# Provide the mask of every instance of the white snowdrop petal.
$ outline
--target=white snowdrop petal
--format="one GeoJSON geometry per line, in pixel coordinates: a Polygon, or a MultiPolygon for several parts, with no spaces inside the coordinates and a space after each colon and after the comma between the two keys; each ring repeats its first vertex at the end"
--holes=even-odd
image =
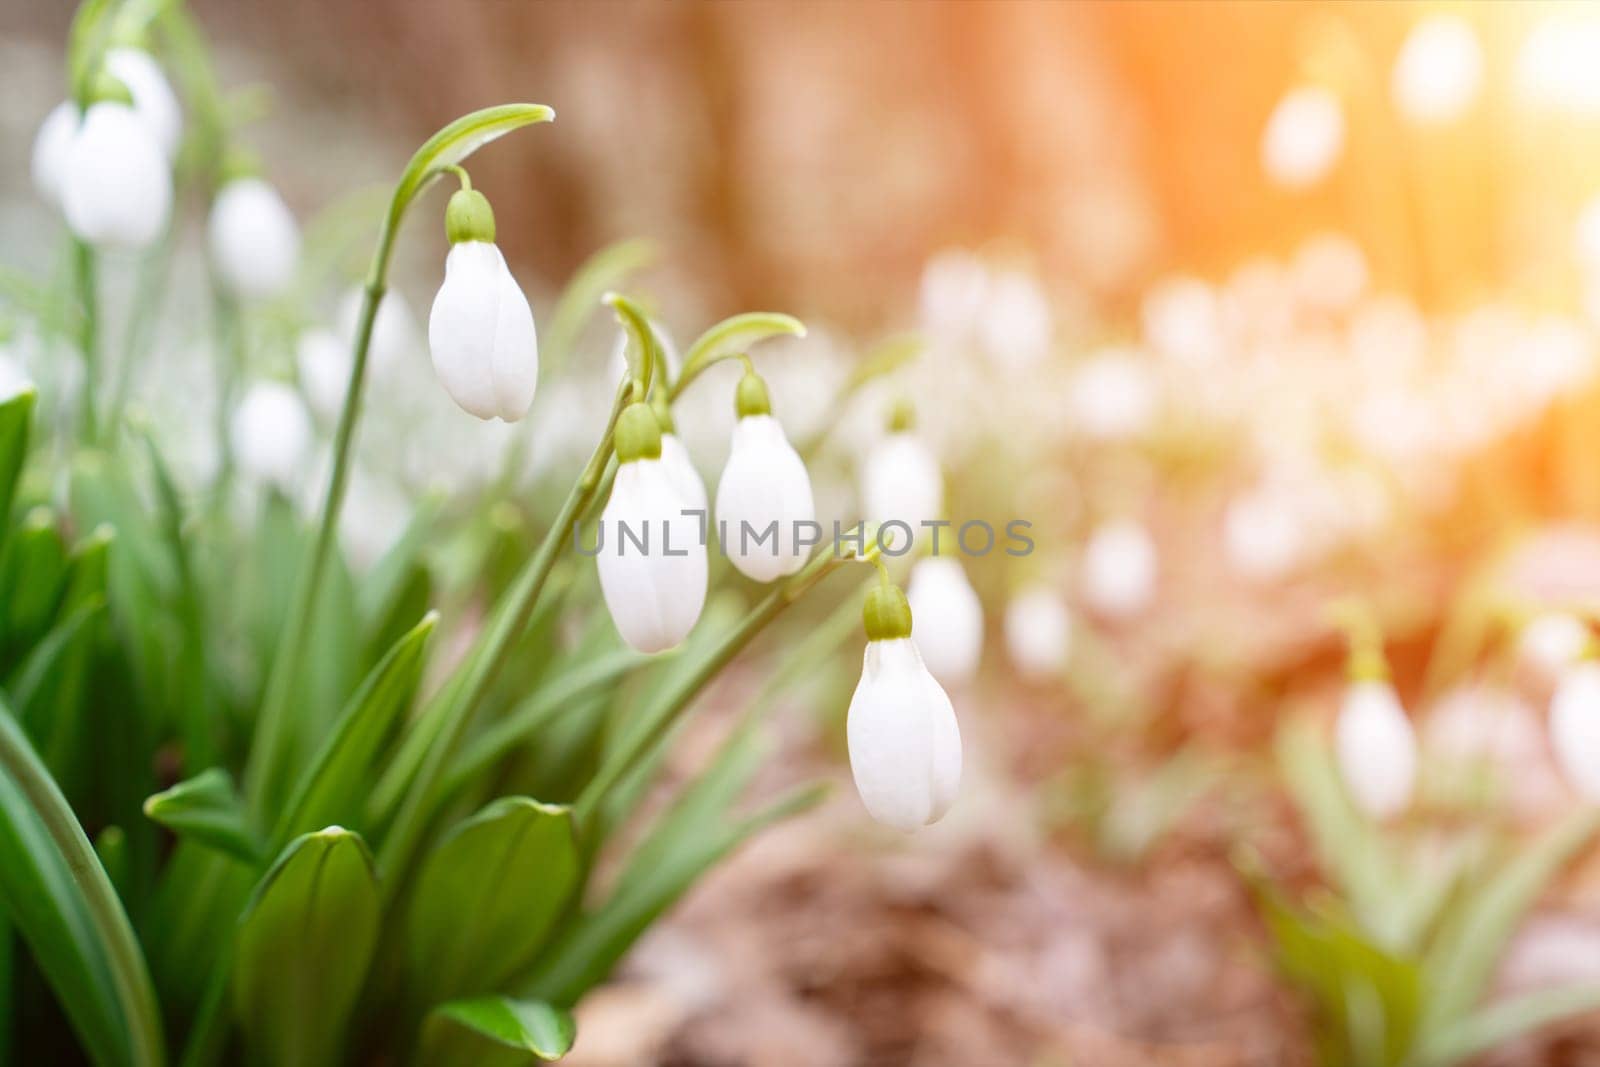
{"type": "Polygon", "coordinates": [[[72,101],[63,101],[55,106],[47,115],[40,126],[34,140],[30,170],[34,188],[41,198],[58,209],[61,205],[61,188],[70,146],[79,124],[79,111],[72,101]]]}
{"type": "Polygon", "coordinates": [[[630,646],[644,653],[660,652],[680,644],[694,627],[704,605],[707,582],[707,555],[698,517],[683,515],[684,504],[659,459],[640,459],[620,465],[601,522],[603,541],[596,558],[603,596],[618,632],[630,646]],[[624,534],[624,526],[632,533],[632,539],[624,534]]]}
{"type": "Polygon", "coordinates": [[[255,480],[289,490],[301,479],[310,449],[312,430],[309,416],[299,394],[287,384],[269,381],[255,383],[249,387],[232,417],[230,425],[230,442],[241,470],[255,480]]]}
{"type": "Polygon", "coordinates": [[[62,207],[68,225],[77,236],[96,246],[145,248],[163,232],[171,209],[172,191],[169,165],[147,127],[126,104],[103,102],[91,106],[67,150],[61,187],[62,207]]]}
{"type": "Polygon", "coordinates": [[[1263,168],[1274,182],[1288,188],[1304,188],[1322,180],[1342,155],[1345,138],[1345,123],[1342,106],[1334,93],[1321,87],[1305,86],[1287,92],[1273,111],[1263,132],[1261,151],[1263,168]]]}
{"type": "Polygon", "coordinates": [[[924,665],[915,643],[909,638],[869,642],[864,655],[863,672],[850,704],[847,722],[847,737],[853,778],[865,807],[875,820],[904,832],[912,832],[940,819],[950,807],[958,791],[962,760],[960,733],[951,700],[924,665]]]}
{"type": "Polygon", "coordinates": [[[300,237],[294,217],[275,189],[261,178],[243,178],[230,181],[216,196],[208,223],[208,245],[212,260],[226,285],[238,296],[252,300],[271,298],[284,292],[292,281],[299,257],[300,237]]]}
{"type": "Polygon", "coordinates": [[[1013,665],[1027,678],[1038,679],[1053,677],[1059,673],[1066,663],[1071,641],[1071,619],[1063,599],[1054,591],[1041,585],[1015,595],[1007,606],[1004,626],[1007,651],[1013,665]]]}
{"type": "Polygon", "coordinates": [[[1564,776],[1575,791],[1591,802],[1600,801],[1600,664],[1586,660],[1566,672],[1551,701],[1549,726],[1551,743],[1564,776]]]}
{"type": "Polygon", "coordinates": [[[717,489],[715,509],[722,549],[740,572],[757,581],[770,582],[800,570],[811,550],[799,542],[806,535],[798,527],[815,522],[815,507],[809,475],[801,458],[788,441],[780,423],[769,414],[740,418],[733,432],[730,454],[717,489]],[[776,538],[768,532],[776,525],[776,538]]]}
{"type": "Polygon", "coordinates": [[[496,245],[488,242],[466,241],[455,244],[447,255],[445,277],[430,313],[428,335],[434,368],[444,388],[462,409],[484,420],[497,417],[509,421],[520,419],[531,405],[537,382],[537,341],[531,311],[496,245]]]}
{"type": "Polygon", "coordinates": [[[923,531],[923,523],[941,519],[943,511],[943,474],[937,458],[920,437],[911,432],[896,432],[874,445],[868,454],[862,469],[862,496],[863,516],[869,521],[883,523],[894,521],[907,523],[915,537],[923,531]]]}
{"type": "Polygon", "coordinates": [[[110,50],[106,56],[107,71],[123,83],[133,98],[133,109],[150,130],[168,161],[175,157],[182,133],[182,113],[177,97],[159,64],[149,53],[137,48],[119,47],[110,50]]]}
{"type": "Polygon", "coordinates": [[[673,433],[663,433],[661,439],[661,462],[673,487],[683,501],[686,509],[708,513],[708,501],[705,486],[683,442],[673,433]]]}
{"type": "Polygon", "coordinates": [[[1389,818],[1403,811],[1411,802],[1417,771],[1417,746],[1414,731],[1390,683],[1375,680],[1352,683],[1345,692],[1335,729],[1335,748],[1338,765],[1353,801],[1373,818],[1389,818]]]}
{"type": "Polygon", "coordinates": [[[956,558],[939,556],[922,559],[913,567],[908,584],[907,595],[916,627],[917,644],[926,664],[935,677],[948,684],[959,684],[970,680],[976,672],[982,649],[984,620],[981,602],[956,558]]]}

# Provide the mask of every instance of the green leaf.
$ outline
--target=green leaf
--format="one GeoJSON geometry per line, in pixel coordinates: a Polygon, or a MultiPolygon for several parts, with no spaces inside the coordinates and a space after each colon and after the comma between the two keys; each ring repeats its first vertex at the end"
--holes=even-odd
{"type": "Polygon", "coordinates": [[[447,167],[459,164],[479,148],[503,135],[526,125],[551,121],[555,118],[555,110],[543,105],[515,103],[495,106],[470,113],[446,125],[425,142],[412,157],[396,188],[390,211],[391,219],[398,220],[418,193],[447,167]]]}
{"type": "Polygon", "coordinates": [[[779,336],[806,336],[806,328],[799,320],[785,314],[766,312],[749,312],[726,318],[705,331],[686,352],[683,369],[673,389],[674,396],[682,392],[693,379],[714,363],[743,353],[751,346],[763,340],[779,336]]]}
{"type": "Polygon", "coordinates": [[[547,328],[542,331],[541,359],[547,375],[555,375],[570,357],[586,323],[606,292],[621,286],[630,275],[650,264],[658,256],[654,243],[641,239],[631,239],[612,244],[595,253],[575,272],[560,296],[547,328]]]}
{"type": "Polygon", "coordinates": [[[1424,962],[1431,989],[1424,1024],[1430,1034],[1473,1011],[1489,982],[1495,966],[1521,919],[1555,875],[1600,831],[1600,809],[1588,808],[1574,813],[1545,832],[1479,886],[1460,905],[1449,912],[1424,962]]]}
{"type": "Polygon", "coordinates": [[[520,1064],[561,1059],[573,1046],[577,1025],[570,1014],[546,1003],[494,995],[445,1003],[431,1012],[422,1032],[420,1062],[435,1067],[488,1067],[492,1064],[520,1064]]]}
{"type": "Polygon", "coordinates": [[[667,372],[655,331],[647,316],[635,302],[617,293],[606,293],[602,301],[615,312],[618,323],[625,331],[629,339],[626,351],[630,375],[634,380],[643,382],[647,390],[655,379],[664,379],[667,372]]]}
{"type": "Polygon", "coordinates": [[[30,387],[0,402],[0,528],[9,528],[9,518],[22,468],[27,454],[32,416],[36,401],[36,392],[30,387]]]}
{"type": "Polygon", "coordinates": [[[368,675],[341,714],[339,722],[301,776],[280,821],[275,839],[283,840],[332,819],[360,820],[378,756],[392,734],[415,694],[421,675],[428,641],[438,622],[437,612],[428,612],[411,630],[403,635],[368,675]]]}
{"type": "Polygon", "coordinates": [[[1498,1047],[1529,1032],[1566,1019],[1600,1010],[1600,988],[1592,984],[1533,991],[1477,1010],[1458,1022],[1432,1035],[1411,1062],[1417,1067],[1441,1067],[1462,1062],[1498,1047]]]}
{"type": "Polygon", "coordinates": [[[231,778],[224,769],[213,767],[148,798],[143,805],[146,816],[180,836],[187,837],[250,863],[259,862],[262,857],[262,844],[252,827],[231,778]]]}
{"type": "Polygon", "coordinates": [[[233,972],[234,1009],[251,1048],[263,1062],[311,1067],[338,1062],[347,1024],[367,973],[379,933],[380,901],[376,874],[367,847],[358,835],[336,826],[295,838],[263,878],[241,916],[233,972]]]}
{"type": "Polygon", "coordinates": [[[98,1063],[152,1067],[164,1061],[160,1019],[143,956],[108,877],[70,807],[9,712],[0,707],[0,897],[16,930],[24,939],[84,1045],[98,1063]]]}
{"type": "Polygon", "coordinates": [[[566,808],[541,804],[526,797],[507,797],[493,803],[452,830],[431,853],[423,865],[407,917],[409,980],[418,1000],[428,1003],[496,989],[503,981],[530,962],[578,888],[581,866],[570,814],[566,808]]]}
{"type": "Polygon", "coordinates": [[[44,506],[32,509],[0,553],[0,592],[4,597],[4,631],[8,641],[29,643],[46,629],[63,592],[66,575],[66,549],[52,511],[44,506]]]}

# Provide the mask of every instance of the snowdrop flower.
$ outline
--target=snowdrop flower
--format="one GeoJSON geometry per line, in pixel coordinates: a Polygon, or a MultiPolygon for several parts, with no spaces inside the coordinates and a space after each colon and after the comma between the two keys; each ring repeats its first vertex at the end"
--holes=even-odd
{"type": "Polygon", "coordinates": [[[979,324],[983,346],[990,359],[999,366],[1014,371],[1021,371],[1036,366],[1048,355],[1053,326],[1049,303],[1041,287],[1033,277],[1020,271],[1012,271],[996,275],[988,286],[987,304],[979,324]]]}
{"type": "Polygon", "coordinates": [[[939,820],[954,802],[961,774],[962,750],[959,729],[951,701],[925,665],[912,635],[912,612],[904,593],[886,580],[867,594],[864,617],[868,640],[861,677],[848,709],[847,738],[852,774],[864,805],[875,820],[907,834],[939,820]]]}
{"type": "Polygon", "coordinates": [[[509,423],[522,419],[533,403],[538,377],[537,339],[531,308],[494,242],[495,231],[492,212],[486,197],[471,188],[462,171],[463,186],[452,197],[446,212],[446,231],[452,246],[446,261],[446,276],[432,307],[428,333],[434,368],[444,388],[462,409],[482,419],[499,418],[509,423]]]}
{"type": "Polygon", "coordinates": [[[1395,816],[1410,804],[1417,772],[1417,744],[1413,729],[1392,686],[1384,676],[1380,666],[1375,670],[1357,671],[1346,689],[1335,727],[1335,747],[1338,766],[1352,800],[1367,815],[1380,819],[1395,816]]]}
{"type": "Polygon", "coordinates": [[[860,472],[863,518],[877,523],[902,522],[911,527],[914,539],[924,523],[938,520],[943,514],[943,475],[939,462],[924,440],[913,431],[909,406],[899,405],[891,417],[890,433],[869,450],[860,472]]]}
{"type": "Polygon", "coordinates": [[[1014,596],[1007,606],[1004,623],[1005,636],[1009,658],[1023,676],[1032,679],[1047,679],[1058,675],[1066,664],[1071,638],[1071,620],[1062,598],[1046,586],[1035,586],[1014,596]]]}
{"type": "MultiPolygon", "coordinates": [[[[388,289],[380,300],[374,319],[368,354],[373,369],[381,371],[395,367],[411,353],[416,341],[415,321],[409,304],[400,292],[388,289]]],[[[362,287],[356,286],[347,291],[340,305],[337,318],[340,336],[348,351],[352,351],[365,295],[362,287]]]]}
{"type": "Polygon", "coordinates": [[[722,548],[740,572],[757,581],[766,582],[797,572],[807,560],[807,547],[798,536],[801,527],[815,527],[815,508],[809,475],[803,462],[788,440],[781,424],[773,417],[765,382],[751,370],[747,370],[736,389],[736,411],[738,420],[733,431],[730,454],[717,489],[716,511],[722,548]]]}
{"type": "Polygon", "coordinates": [[[1528,664],[1548,678],[1556,677],[1580,660],[1589,646],[1591,638],[1588,628],[1578,617],[1562,612],[1551,612],[1536,617],[1522,629],[1518,645],[1519,656],[1528,664]]]}
{"type": "Polygon", "coordinates": [[[930,670],[944,683],[956,685],[970,681],[976,672],[982,648],[984,620],[981,603],[958,560],[952,557],[932,556],[918,561],[910,573],[907,595],[914,616],[936,621],[936,625],[923,627],[918,646],[930,670]]]}
{"type": "Polygon", "coordinates": [[[351,369],[351,351],[349,346],[330,330],[318,328],[304,332],[297,342],[296,361],[300,385],[312,410],[323,420],[333,421],[342,409],[351,369]]]}
{"type": "Polygon", "coordinates": [[[292,281],[298,260],[300,237],[295,219],[275,189],[260,177],[241,177],[228,181],[215,196],[208,224],[209,252],[223,282],[237,296],[251,301],[282,295],[292,281]]]}
{"type": "Polygon", "coordinates": [[[31,178],[37,194],[48,203],[57,208],[61,207],[61,185],[70,146],[79,125],[80,115],[78,108],[72,101],[63,101],[55,106],[47,115],[41,124],[35,137],[31,161],[31,178]]]}
{"type": "Polygon", "coordinates": [[[1586,660],[1566,671],[1551,700],[1549,728],[1552,746],[1559,764],[1570,785],[1588,801],[1600,801],[1600,661],[1586,660]]]}
{"type": "Polygon", "coordinates": [[[1155,544],[1144,526],[1135,521],[1124,519],[1105,522],[1093,532],[1086,546],[1083,563],[1083,591],[1086,601],[1095,611],[1112,618],[1128,618],[1144,610],[1152,600],[1155,592],[1157,557],[1155,544]]]}
{"type": "Polygon", "coordinates": [[[599,577],[606,606],[621,637],[641,653],[658,653],[682,643],[699,618],[706,596],[708,563],[700,516],[684,513],[687,507],[662,460],[662,434],[648,405],[633,402],[620,415],[615,434],[618,467],[611,494],[601,517],[597,555],[599,577]]]}
{"type": "Polygon", "coordinates": [[[1157,403],[1155,386],[1147,369],[1133,353],[1118,349],[1104,352],[1090,358],[1074,371],[1068,387],[1067,403],[1071,424],[1087,437],[1102,441],[1120,441],[1135,437],[1146,431],[1154,420],[1157,403]]]}
{"type": "Polygon", "coordinates": [[[1223,537],[1226,556],[1232,570],[1247,580],[1269,582],[1283,578],[1302,561],[1307,545],[1307,535],[1299,513],[1286,493],[1260,487],[1240,495],[1229,504],[1224,516],[1223,537]]]}
{"type": "Polygon", "coordinates": [[[256,481],[288,491],[299,480],[310,452],[312,428],[304,403],[294,389],[282,382],[264,381],[250,385],[232,418],[229,436],[235,456],[242,470],[256,481]]]}
{"type": "Polygon", "coordinates": [[[1217,295],[1210,286],[1200,279],[1180,277],[1166,280],[1152,288],[1141,304],[1141,317],[1145,335],[1153,347],[1164,356],[1184,364],[1207,364],[1217,358],[1222,349],[1221,321],[1217,295]]]}
{"type": "Polygon", "coordinates": [[[927,263],[922,275],[919,294],[920,316],[924,329],[934,344],[960,347],[972,340],[982,319],[990,287],[990,273],[983,261],[969,252],[953,249],[939,254],[927,263]]]}
{"type": "Polygon", "coordinates": [[[1420,21],[1408,35],[1396,60],[1392,75],[1391,90],[1397,109],[1410,120],[1423,125],[1448,123],[1460,117],[1476,98],[1482,82],[1484,61],[1480,44],[1470,24],[1459,16],[1437,15],[1420,21]]]}
{"type": "Polygon", "coordinates": [[[171,167],[146,123],[137,116],[129,102],[128,90],[114,80],[103,79],[67,149],[62,168],[61,199],[66,222],[75,235],[92,245],[142,249],[154,242],[166,226],[172,200],[171,167]]]}
{"type": "Polygon", "coordinates": [[[177,98],[160,66],[148,52],[135,47],[116,47],[107,52],[105,63],[108,72],[126,86],[131,96],[133,109],[148,127],[168,160],[176,156],[182,129],[182,117],[177,98]]]}
{"type": "Polygon", "coordinates": [[[1323,87],[1306,86],[1292,90],[1284,96],[1272,113],[1263,132],[1261,154],[1263,168],[1273,182],[1286,188],[1299,189],[1311,186],[1323,179],[1337,162],[1344,149],[1345,121],[1339,98],[1323,87]]]}
{"type": "Polygon", "coordinates": [[[706,514],[708,507],[708,498],[704,483],[685,445],[677,435],[670,405],[662,394],[658,394],[653,410],[661,431],[661,461],[674,488],[684,502],[685,509],[706,514]]]}

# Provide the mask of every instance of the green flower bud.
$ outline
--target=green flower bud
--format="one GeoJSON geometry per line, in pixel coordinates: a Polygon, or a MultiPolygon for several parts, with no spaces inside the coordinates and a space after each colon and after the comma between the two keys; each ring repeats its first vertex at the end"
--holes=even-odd
{"type": "Polygon", "coordinates": [[[487,199],[481,192],[468,188],[461,188],[451,196],[446,210],[445,223],[447,236],[452,245],[470,241],[493,243],[495,239],[495,225],[493,212],[487,199]]]}
{"type": "Polygon", "coordinates": [[[864,627],[869,641],[891,640],[910,637],[912,632],[912,614],[906,594],[897,586],[886,581],[874,586],[866,595],[863,612],[864,627]]]}
{"type": "Polygon", "coordinates": [[[619,465],[641,459],[659,459],[661,455],[661,430],[656,417],[647,403],[634,402],[625,407],[619,417],[615,432],[615,449],[619,465]]]}
{"type": "Polygon", "coordinates": [[[739,418],[771,414],[770,398],[764,380],[752,370],[747,370],[738,384],[736,395],[736,412],[739,418]]]}

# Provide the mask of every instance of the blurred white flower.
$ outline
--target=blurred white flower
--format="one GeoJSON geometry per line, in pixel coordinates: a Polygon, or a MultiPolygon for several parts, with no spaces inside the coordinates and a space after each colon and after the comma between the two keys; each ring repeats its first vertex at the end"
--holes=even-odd
{"type": "Polygon", "coordinates": [[[1402,381],[1419,367],[1427,353],[1429,335],[1427,321],[1411,300],[1400,296],[1387,294],[1362,300],[1352,313],[1347,334],[1350,354],[1363,374],[1377,383],[1385,385],[1402,381]]]}
{"type": "Polygon", "coordinates": [[[1185,364],[1206,364],[1218,358],[1222,351],[1221,323],[1217,296],[1210,285],[1197,278],[1170,278],[1152,287],[1143,300],[1141,310],[1144,333],[1151,346],[1163,356],[1185,364]]]}
{"type": "Polygon", "coordinates": [[[231,180],[216,194],[208,224],[209,251],[224,283],[235,295],[248,300],[266,299],[283,294],[293,279],[299,256],[300,236],[295,219],[275,189],[261,178],[250,177],[231,180]]]}
{"type": "Polygon", "coordinates": [[[1226,556],[1231,569],[1240,576],[1251,581],[1272,582],[1284,578],[1303,561],[1307,546],[1307,536],[1301,516],[1289,496],[1281,491],[1260,487],[1237,496],[1228,506],[1224,516],[1223,539],[1226,556]]]}
{"type": "Polygon", "coordinates": [[[1566,670],[1552,698],[1549,727],[1552,747],[1560,767],[1569,784],[1588,802],[1600,801],[1600,663],[1586,660],[1566,670]]]}
{"type": "Polygon", "coordinates": [[[127,104],[108,99],[91,105],[68,146],[63,165],[61,187],[62,208],[69,228],[82,240],[100,247],[146,248],[155,241],[166,225],[173,201],[170,166],[149,128],[127,104]]]}
{"type": "Polygon", "coordinates": [[[1380,680],[1352,681],[1346,688],[1335,728],[1336,755],[1341,774],[1354,804],[1372,818],[1385,819],[1401,813],[1411,802],[1417,771],[1417,744],[1413,729],[1390,682],[1380,680]]]}
{"type": "Polygon", "coordinates": [[[1261,145],[1262,165],[1269,178],[1277,184],[1290,189],[1305,188],[1323,180],[1344,152],[1345,122],[1341,102],[1330,90],[1317,86],[1302,86],[1287,93],[1276,106],[1264,129],[1261,145]]]}
{"type": "Polygon", "coordinates": [[[327,329],[315,328],[302,333],[297,343],[296,359],[299,382],[311,409],[321,418],[328,421],[336,419],[343,405],[351,369],[351,351],[349,345],[327,329]]]}
{"type": "Polygon", "coordinates": [[[1155,595],[1157,575],[1157,550],[1154,542],[1145,526],[1130,518],[1105,521],[1093,531],[1085,548],[1082,566],[1082,590],[1085,601],[1092,610],[1109,618],[1124,619],[1139,614],[1149,606],[1155,595]]]}
{"type": "Polygon", "coordinates": [[[81,118],[77,106],[71,101],[62,101],[47,114],[35,135],[31,161],[31,177],[36,192],[45,202],[59,209],[61,205],[61,189],[68,153],[81,118]]]}
{"type": "Polygon", "coordinates": [[[916,644],[909,636],[867,642],[862,675],[848,708],[847,739],[853,777],[864,805],[876,821],[908,834],[941,819],[956,798],[961,775],[962,752],[959,728],[950,698],[925,666],[916,644]]]}
{"type": "Polygon", "coordinates": [[[1539,18],[1531,28],[1518,53],[1515,75],[1516,90],[1523,99],[1536,106],[1587,116],[1600,113],[1600,68],[1593,59],[1600,52],[1600,20],[1579,4],[1539,18]]]}
{"type": "Polygon", "coordinates": [[[1547,678],[1553,679],[1558,677],[1581,658],[1590,644],[1591,636],[1587,625],[1576,616],[1563,612],[1549,612],[1536,617],[1523,627],[1518,642],[1518,651],[1521,659],[1547,678]]]}
{"type": "Polygon", "coordinates": [[[1036,366],[1049,355],[1053,326],[1049,302],[1037,281],[1029,274],[1013,270],[995,276],[988,287],[987,300],[980,323],[981,340],[986,354],[999,367],[1013,371],[1022,371],[1036,366]]]}
{"type": "Polygon", "coordinates": [[[148,52],[134,47],[116,47],[107,52],[105,61],[108,72],[124,84],[132,97],[134,110],[151,131],[168,161],[176,156],[182,130],[182,114],[177,98],[160,66],[148,52]]]}
{"type": "Polygon", "coordinates": [[[862,518],[872,522],[883,523],[894,521],[903,522],[910,527],[914,539],[922,533],[922,523],[935,521],[943,517],[943,473],[936,457],[917,433],[907,430],[888,434],[869,449],[861,467],[862,518]]]}
{"type": "Polygon", "coordinates": [[[1041,680],[1058,677],[1067,662],[1071,639],[1071,619],[1063,598],[1051,588],[1039,585],[1013,595],[1006,608],[1004,627],[1008,655],[1012,663],[1025,678],[1041,680]]]}
{"type": "Polygon", "coordinates": [[[9,400],[25,390],[34,388],[34,382],[20,359],[5,347],[0,345],[0,402],[9,400]]]}
{"type": "Polygon", "coordinates": [[[1332,311],[1343,311],[1353,307],[1367,285],[1368,273],[1366,258],[1359,245],[1344,235],[1333,233],[1322,233],[1309,238],[1299,246],[1292,269],[1293,280],[1300,301],[1306,306],[1332,311]]]}
{"type": "Polygon", "coordinates": [[[273,381],[262,381],[251,384],[230,421],[230,442],[240,469],[254,481],[275,486],[289,493],[303,479],[312,441],[312,427],[305,405],[297,391],[285,384],[273,381]]]}
{"type": "MultiPolygon", "coordinates": [[[[370,369],[383,373],[401,363],[417,346],[418,338],[415,319],[403,294],[392,289],[385,292],[378,305],[373,324],[369,350],[370,369]]],[[[365,293],[359,284],[348,290],[342,300],[337,315],[338,333],[352,353],[365,293]]]]}
{"type": "Polygon", "coordinates": [[[771,414],[747,413],[739,418],[732,435],[729,457],[716,490],[716,516],[722,549],[740,572],[757,581],[768,582],[800,570],[810,553],[799,537],[801,525],[814,524],[816,516],[810,478],[802,459],[789,442],[781,424],[771,414]]]}
{"type": "Polygon", "coordinates": [[[967,682],[975,675],[982,648],[984,623],[981,603],[958,560],[950,556],[926,557],[916,563],[910,574],[907,595],[914,618],[924,620],[917,632],[919,648],[929,669],[945,684],[955,685],[967,682]]]}
{"type": "Polygon", "coordinates": [[[1104,441],[1122,441],[1144,434],[1153,424],[1157,406],[1156,385],[1149,369],[1136,353],[1121,348],[1095,354],[1072,370],[1068,388],[1067,407],[1071,426],[1088,438],[1104,441]]]}
{"type": "Polygon", "coordinates": [[[1391,89],[1395,105],[1402,115],[1418,124],[1441,124],[1456,120],[1472,105],[1482,86],[1484,61],[1481,46],[1471,24],[1462,18],[1450,15],[1433,15],[1414,25],[1403,44],[1393,69],[1391,89]]]}
{"type": "Polygon", "coordinates": [[[531,407],[537,387],[539,362],[536,331],[530,305],[493,241],[465,239],[452,245],[447,257],[445,277],[431,309],[428,332],[433,365],[443,387],[463,410],[483,420],[498,418],[509,423],[521,419],[531,407]]]}
{"type": "Polygon", "coordinates": [[[920,309],[923,329],[934,345],[961,347],[974,341],[988,299],[990,280],[989,270],[981,259],[965,251],[951,250],[936,255],[924,268],[920,288],[920,309]]]}

